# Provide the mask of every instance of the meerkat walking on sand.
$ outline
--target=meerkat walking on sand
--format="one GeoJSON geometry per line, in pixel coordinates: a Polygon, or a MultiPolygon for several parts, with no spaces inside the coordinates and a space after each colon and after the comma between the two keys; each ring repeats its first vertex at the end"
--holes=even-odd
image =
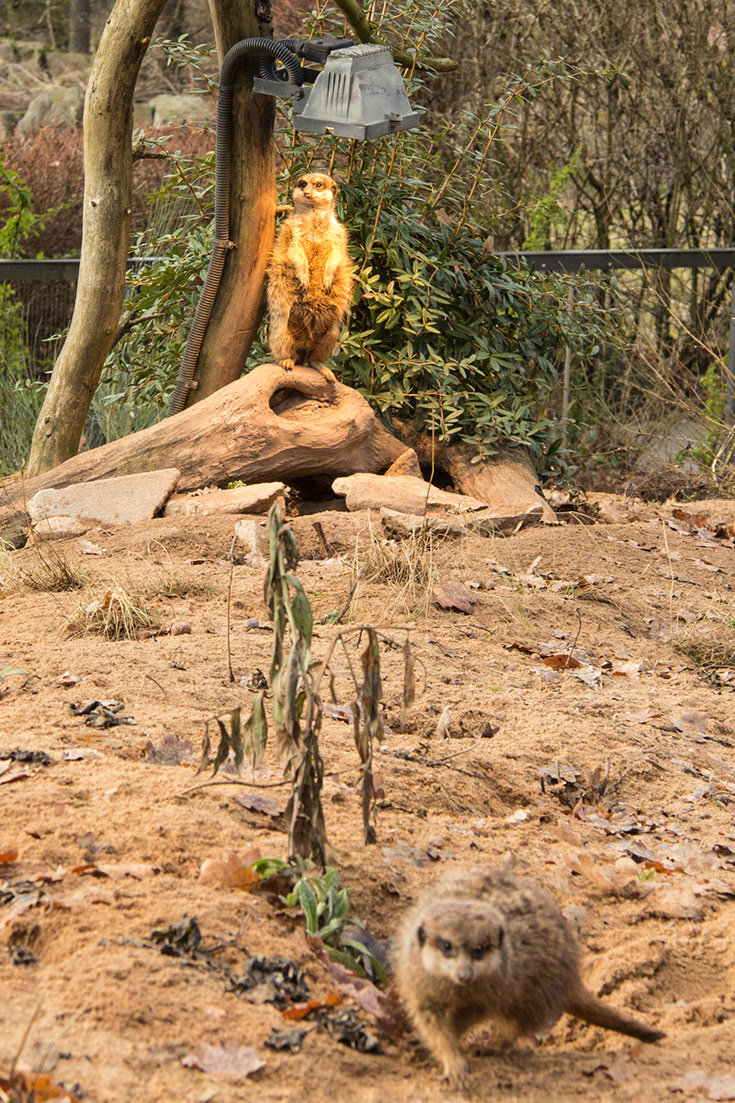
{"type": "Polygon", "coordinates": [[[548,1031],[565,1012],[588,1022],[653,1043],[664,1034],[607,1006],[583,986],[579,970],[579,946],[551,893],[538,883],[507,872],[480,867],[474,870],[450,872],[433,884],[423,899],[404,917],[397,939],[395,962],[397,983],[402,1000],[423,1042],[443,1067],[444,1078],[455,1088],[466,1086],[467,1067],[458,1047],[462,1034],[482,1021],[492,1021],[500,1041],[512,1042],[516,1037],[548,1031]]]}
{"type": "Polygon", "coordinates": [[[333,372],[323,363],[337,343],[342,322],[350,304],[352,292],[352,267],[347,248],[347,232],[335,215],[336,184],[330,176],[318,172],[301,176],[293,189],[293,211],[285,220],[278,234],[269,264],[267,293],[270,316],[269,342],[273,359],[289,370],[296,364],[309,364],[318,369],[327,381],[335,380],[333,372]]]}

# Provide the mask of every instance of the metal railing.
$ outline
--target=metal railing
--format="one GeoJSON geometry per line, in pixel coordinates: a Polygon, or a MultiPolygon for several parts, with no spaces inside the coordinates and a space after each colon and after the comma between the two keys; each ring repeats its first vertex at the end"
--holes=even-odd
{"type": "MultiPolygon", "coordinates": [[[[668,249],[499,252],[495,254],[509,265],[531,267],[542,273],[559,274],[589,271],[637,270],[655,268],[668,270],[706,268],[722,271],[735,267],[735,248],[714,248],[710,249],[668,249]]],[[[33,280],[77,280],[80,259],[63,258],[58,259],[24,260],[0,259],[0,283],[33,280]]],[[[731,288],[728,360],[725,375],[725,418],[728,424],[735,424],[735,280],[731,288]]],[[[566,420],[568,410],[571,374],[571,353],[566,351],[562,391],[562,425],[566,420]]],[[[129,258],[128,269],[154,262],[156,258],[129,258]]],[[[573,289],[570,289],[570,309],[573,305],[573,289]]]]}

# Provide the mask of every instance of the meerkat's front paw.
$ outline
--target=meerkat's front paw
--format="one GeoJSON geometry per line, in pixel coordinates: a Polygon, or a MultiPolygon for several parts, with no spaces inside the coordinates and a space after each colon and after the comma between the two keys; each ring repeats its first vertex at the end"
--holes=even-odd
{"type": "Polygon", "coordinates": [[[293,370],[295,366],[295,361],[289,358],[284,358],[279,361],[280,365],[284,370],[289,371],[293,370]]]}
{"type": "Polygon", "coordinates": [[[467,1092],[470,1086],[468,1066],[464,1060],[458,1059],[457,1061],[445,1062],[442,1080],[451,1090],[458,1091],[467,1092]]]}
{"type": "Polygon", "coordinates": [[[324,363],[316,363],[312,366],[322,375],[326,382],[336,382],[336,376],[324,363]]]}

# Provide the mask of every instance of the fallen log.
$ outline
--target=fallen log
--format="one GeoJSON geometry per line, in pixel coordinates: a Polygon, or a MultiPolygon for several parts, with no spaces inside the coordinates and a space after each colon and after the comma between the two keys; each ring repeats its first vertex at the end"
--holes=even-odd
{"type": "Polygon", "coordinates": [[[417,467],[416,456],[378,421],[367,402],[358,392],[339,383],[327,384],[318,371],[300,367],[288,372],[276,364],[264,364],[193,406],[146,429],[75,456],[42,475],[27,480],[15,476],[5,481],[0,492],[0,508],[30,499],[37,490],[164,468],[177,468],[181,473],[177,488],[181,492],[210,485],[225,486],[233,480],[256,483],[321,474],[335,476],[362,472],[383,473],[401,457],[417,467]]]}
{"type": "Polygon", "coordinates": [[[527,512],[537,517],[541,506],[540,521],[552,524],[558,523],[553,511],[541,494],[537,475],[527,453],[521,448],[504,450],[498,456],[475,462],[477,448],[460,440],[441,441],[427,432],[418,433],[411,422],[395,419],[393,425],[396,435],[408,446],[415,451],[425,471],[431,467],[446,474],[457,491],[483,502],[496,514],[521,517],[527,512]]]}

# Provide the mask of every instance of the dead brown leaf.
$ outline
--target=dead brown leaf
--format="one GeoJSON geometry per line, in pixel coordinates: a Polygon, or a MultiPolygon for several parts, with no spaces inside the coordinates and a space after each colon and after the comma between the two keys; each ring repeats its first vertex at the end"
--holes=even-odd
{"type": "Polygon", "coordinates": [[[34,776],[36,771],[26,768],[21,768],[11,769],[11,763],[9,762],[0,769],[0,785],[5,784],[10,784],[34,776]]]}
{"type": "Polygon", "coordinates": [[[48,1103],[52,1101],[59,1103],[80,1103],[79,1097],[69,1091],[61,1085],[53,1083],[49,1075],[45,1073],[37,1075],[29,1071],[17,1068],[11,1078],[0,1076],[0,1091],[3,1099],[34,1100],[34,1103],[48,1103]]]}
{"type": "Polygon", "coordinates": [[[236,801],[248,810],[261,813],[275,819],[284,814],[284,809],[278,805],[271,799],[260,795],[256,793],[246,793],[235,796],[236,801]]]}
{"type": "Polygon", "coordinates": [[[571,872],[585,877],[593,884],[606,891],[617,894],[618,887],[599,866],[590,855],[581,850],[574,855],[569,857],[566,860],[571,872]]]}
{"type": "Polygon", "coordinates": [[[291,1020],[298,1020],[308,1016],[310,1012],[326,1007],[334,1007],[338,1006],[343,1002],[342,996],[337,993],[330,993],[322,1000],[314,998],[304,1003],[295,1004],[281,1012],[283,1018],[291,1020]]]}
{"type": "Polygon", "coordinates": [[[442,583],[436,582],[432,589],[432,597],[433,603],[444,609],[457,611],[467,614],[472,614],[474,599],[468,590],[459,583],[449,582],[442,583]]]}
{"type": "Polygon", "coordinates": [[[182,1059],[182,1065],[213,1075],[220,1075],[246,1078],[265,1066],[266,1061],[259,1057],[254,1047],[240,1045],[234,1040],[228,1040],[222,1045],[212,1045],[202,1041],[196,1049],[182,1059]]]}
{"type": "Polygon", "coordinates": [[[241,858],[231,852],[223,859],[208,859],[203,862],[200,872],[200,880],[207,885],[217,883],[232,887],[239,888],[246,892],[250,892],[257,888],[260,882],[260,876],[249,864],[245,864],[241,858]]]}
{"type": "Polygon", "coordinates": [[[0,852],[0,864],[11,863],[16,861],[18,857],[18,853],[17,849],[11,849],[4,852],[0,852]]]}
{"type": "Polygon", "coordinates": [[[552,655],[548,655],[542,658],[542,663],[554,670],[561,670],[568,669],[573,670],[581,668],[584,664],[570,654],[558,653],[552,655]]]}

